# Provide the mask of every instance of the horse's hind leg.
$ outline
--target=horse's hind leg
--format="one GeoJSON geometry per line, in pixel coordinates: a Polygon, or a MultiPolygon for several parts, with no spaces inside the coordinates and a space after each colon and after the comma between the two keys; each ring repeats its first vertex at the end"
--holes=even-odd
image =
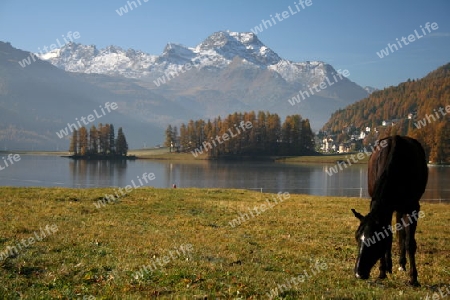
{"type": "MultiPolygon", "coordinates": [[[[400,252],[399,264],[400,264],[399,270],[404,271],[406,271],[406,233],[405,228],[402,224],[402,219],[403,217],[407,217],[398,212],[397,211],[396,216],[396,224],[402,225],[400,229],[396,232],[398,236],[398,244],[400,252]]],[[[398,226],[396,225],[396,226],[394,228],[398,226]]]]}
{"type": "Polygon", "coordinates": [[[410,268],[409,273],[410,279],[409,283],[414,286],[421,286],[417,280],[418,273],[416,268],[415,257],[417,246],[415,238],[415,234],[417,226],[418,210],[417,210],[415,215],[406,215],[404,218],[405,221],[409,222],[410,225],[405,228],[406,232],[406,236],[405,243],[406,248],[409,259],[410,268]]]}

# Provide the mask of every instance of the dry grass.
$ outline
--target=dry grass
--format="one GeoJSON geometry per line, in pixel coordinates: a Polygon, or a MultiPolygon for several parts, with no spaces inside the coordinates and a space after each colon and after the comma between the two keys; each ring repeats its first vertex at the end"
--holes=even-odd
{"type": "Polygon", "coordinates": [[[155,149],[147,149],[133,150],[129,151],[128,155],[134,155],[141,159],[165,160],[181,160],[185,161],[194,160],[203,160],[208,159],[207,151],[206,153],[197,156],[199,157],[194,157],[191,152],[184,153],[169,152],[169,148],[159,148],[155,149]]]}
{"type": "Polygon", "coordinates": [[[344,154],[323,155],[313,156],[306,156],[286,157],[282,157],[277,159],[278,162],[295,163],[329,163],[334,164],[338,161],[347,161],[349,159],[350,164],[367,164],[370,154],[371,153],[364,153],[364,158],[358,161],[357,154],[359,153],[346,153],[344,154]],[[352,158],[352,154],[354,157],[352,158]]]}
{"type": "MultiPolygon", "coordinates": [[[[19,255],[0,261],[0,299],[82,299],[90,296],[102,299],[267,299],[270,292],[280,284],[307,271],[309,275],[317,262],[327,265],[325,269],[280,293],[278,299],[420,299],[440,287],[450,284],[449,205],[422,203],[425,217],[420,220],[417,236],[419,248],[417,256],[420,288],[408,287],[406,274],[396,271],[384,281],[355,279],[352,273],[356,251],[354,237],[357,221],[350,212],[351,207],[367,213],[369,202],[355,198],[326,197],[295,195],[254,217],[233,228],[229,223],[241,213],[248,213],[248,208],[259,207],[273,195],[239,190],[201,189],[164,189],[140,188],[123,197],[119,202],[97,209],[93,203],[112,191],[105,189],[14,188],[0,188],[0,252],[31,236],[43,226],[54,224],[60,229],[54,234],[20,251],[19,255]],[[192,251],[170,257],[170,251],[192,244],[192,251]],[[155,271],[136,276],[141,267],[153,263],[157,266],[155,271]],[[158,265],[157,259],[164,260],[165,256],[170,258],[168,262],[158,265]]],[[[371,277],[376,278],[377,272],[374,268],[371,277]]],[[[394,260],[398,258],[395,245],[394,260]]]]}

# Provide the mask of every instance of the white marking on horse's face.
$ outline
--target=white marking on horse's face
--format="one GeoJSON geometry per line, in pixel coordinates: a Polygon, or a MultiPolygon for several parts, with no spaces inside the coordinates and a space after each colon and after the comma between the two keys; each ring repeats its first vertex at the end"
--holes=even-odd
{"type": "Polygon", "coordinates": [[[365,239],[365,238],[364,234],[363,233],[360,239],[363,243],[365,239]]]}

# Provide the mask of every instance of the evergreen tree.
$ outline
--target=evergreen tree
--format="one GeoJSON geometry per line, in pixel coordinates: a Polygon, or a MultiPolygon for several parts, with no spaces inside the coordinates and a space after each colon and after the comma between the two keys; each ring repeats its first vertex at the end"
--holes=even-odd
{"type": "Polygon", "coordinates": [[[123,132],[122,127],[119,127],[117,135],[117,139],[115,143],[116,145],[116,154],[120,156],[127,156],[128,150],[128,145],[126,139],[126,138],[123,132]]]}
{"type": "Polygon", "coordinates": [[[104,128],[102,123],[99,123],[98,127],[97,131],[98,130],[97,136],[98,138],[98,148],[99,148],[98,152],[102,154],[106,153],[105,152],[105,143],[103,139],[102,133],[104,130],[104,128]]]}
{"type": "Polygon", "coordinates": [[[164,145],[165,147],[169,147],[169,151],[172,152],[172,147],[174,142],[173,137],[173,130],[171,125],[168,125],[168,126],[165,132],[165,140],[164,145]]]}
{"type": "Polygon", "coordinates": [[[109,127],[109,131],[108,135],[109,141],[108,145],[109,147],[109,154],[110,152],[113,156],[114,155],[116,150],[115,147],[115,135],[114,128],[113,124],[110,124],[109,127]]]}
{"type": "Polygon", "coordinates": [[[289,155],[291,148],[290,146],[292,142],[292,136],[291,138],[292,132],[292,122],[290,122],[290,116],[288,116],[283,124],[282,123],[281,138],[282,142],[280,152],[283,155],[289,155]]]}
{"type": "Polygon", "coordinates": [[[302,138],[301,136],[302,142],[301,140],[302,148],[302,149],[307,152],[303,153],[307,155],[310,154],[315,150],[314,135],[311,129],[309,119],[307,119],[302,122],[302,138]]]}
{"type": "Polygon", "coordinates": [[[106,155],[106,154],[110,153],[110,149],[109,144],[110,140],[109,139],[110,128],[110,124],[105,124],[101,129],[99,137],[99,140],[100,146],[102,150],[102,154],[106,155]]]}

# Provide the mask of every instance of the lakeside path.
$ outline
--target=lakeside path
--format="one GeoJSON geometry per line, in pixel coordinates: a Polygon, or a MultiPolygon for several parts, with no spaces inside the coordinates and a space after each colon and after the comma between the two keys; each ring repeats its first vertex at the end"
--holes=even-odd
{"type": "Polygon", "coordinates": [[[371,279],[364,281],[354,279],[353,272],[356,254],[354,235],[358,222],[351,212],[351,207],[367,214],[369,201],[356,198],[326,197],[302,195],[278,195],[231,189],[158,189],[142,187],[129,192],[117,202],[96,206],[113,189],[23,188],[0,187],[0,298],[5,299],[68,299],[146,299],[158,297],[164,299],[273,299],[423,299],[440,291],[444,293],[450,282],[450,210],[447,204],[421,203],[425,217],[420,219],[417,233],[418,249],[416,257],[421,287],[415,288],[406,285],[407,275],[398,271],[398,246],[393,247],[394,272],[385,281],[377,281],[378,267],[373,268],[371,279]],[[43,235],[46,229],[57,228],[55,232],[43,235]],[[20,247],[15,253],[10,247],[20,247]]]}

